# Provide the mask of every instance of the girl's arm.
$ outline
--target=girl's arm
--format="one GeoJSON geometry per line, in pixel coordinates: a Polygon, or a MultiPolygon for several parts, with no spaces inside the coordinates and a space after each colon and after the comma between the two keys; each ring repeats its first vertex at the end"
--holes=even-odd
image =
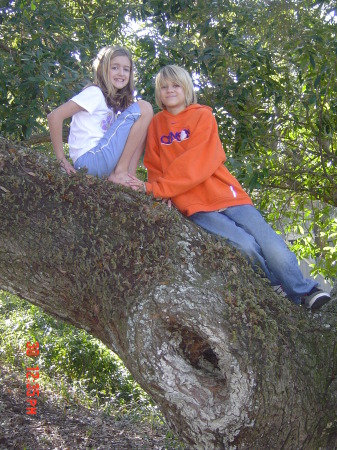
{"type": "Polygon", "coordinates": [[[48,114],[47,118],[48,118],[51,141],[57,158],[60,162],[62,166],[66,171],[68,175],[71,173],[76,173],[76,171],[66,158],[64,153],[63,146],[63,121],[68,118],[73,116],[76,113],[84,109],[77,104],[71,100],[63,104],[48,114]]]}

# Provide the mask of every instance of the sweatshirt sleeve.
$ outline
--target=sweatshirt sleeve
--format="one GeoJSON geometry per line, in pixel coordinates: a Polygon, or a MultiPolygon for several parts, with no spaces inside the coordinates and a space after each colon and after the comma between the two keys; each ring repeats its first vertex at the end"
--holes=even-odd
{"type": "MultiPolygon", "coordinates": [[[[216,121],[211,111],[201,109],[199,118],[193,129],[185,151],[170,164],[163,174],[156,173],[157,177],[153,179],[149,177],[149,181],[146,185],[147,193],[153,193],[154,197],[159,198],[170,198],[181,194],[193,188],[208,179],[226,159],[225,153],[221,144],[218,134],[218,130],[216,121]]],[[[149,151],[147,159],[147,164],[156,166],[159,159],[159,152],[158,147],[155,152],[151,140],[149,147],[149,151]]]]}
{"type": "Polygon", "coordinates": [[[148,173],[148,178],[149,182],[152,182],[163,176],[159,152],[159,148],[158,137],[155,131],[155,123],[153,119],[149,126],[147,136],[146,149],[144,157],[144,164],[147,169],[148,173]]]}

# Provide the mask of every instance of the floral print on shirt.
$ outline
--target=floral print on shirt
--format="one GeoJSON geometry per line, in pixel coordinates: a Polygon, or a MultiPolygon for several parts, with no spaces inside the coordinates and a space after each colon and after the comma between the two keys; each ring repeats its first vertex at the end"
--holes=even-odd
{"type": "Polygon", "coordinates": [[[109,112],[106,117],[106,118],[102,120],[101,125],[102,130],[104,130],[106,132],[110,127],[114,120],[114,114],[113,112],[109,112]]]}

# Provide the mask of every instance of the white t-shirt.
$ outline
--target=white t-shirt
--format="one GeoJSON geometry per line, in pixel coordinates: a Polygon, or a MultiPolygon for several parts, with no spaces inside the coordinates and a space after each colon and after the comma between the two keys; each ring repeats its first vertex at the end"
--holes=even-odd
{"type": "Polygon", "coordinates": [[[100,88],[96,86],[90,86],[82,91],[70,99],[86,110],[80,111],[72,116],[68,141],[69,145],[69,153],[73,163],[81,156],[94,147],[95,147],[101,138],[115,120],[115,115],[112,108],[108,108],[103,94],[100,88]]]}

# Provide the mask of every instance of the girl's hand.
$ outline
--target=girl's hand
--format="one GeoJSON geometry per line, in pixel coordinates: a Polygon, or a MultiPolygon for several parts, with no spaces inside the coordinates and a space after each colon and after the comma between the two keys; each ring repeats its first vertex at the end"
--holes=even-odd
{"type": "Polygon", "coordinates": [[[74,167],[72,166],[68,160],[64,158],[60,160],[60,164],[61,166],[67,173],[69,176],[72,173],[76,173],[76,171],[74,167]]]}

